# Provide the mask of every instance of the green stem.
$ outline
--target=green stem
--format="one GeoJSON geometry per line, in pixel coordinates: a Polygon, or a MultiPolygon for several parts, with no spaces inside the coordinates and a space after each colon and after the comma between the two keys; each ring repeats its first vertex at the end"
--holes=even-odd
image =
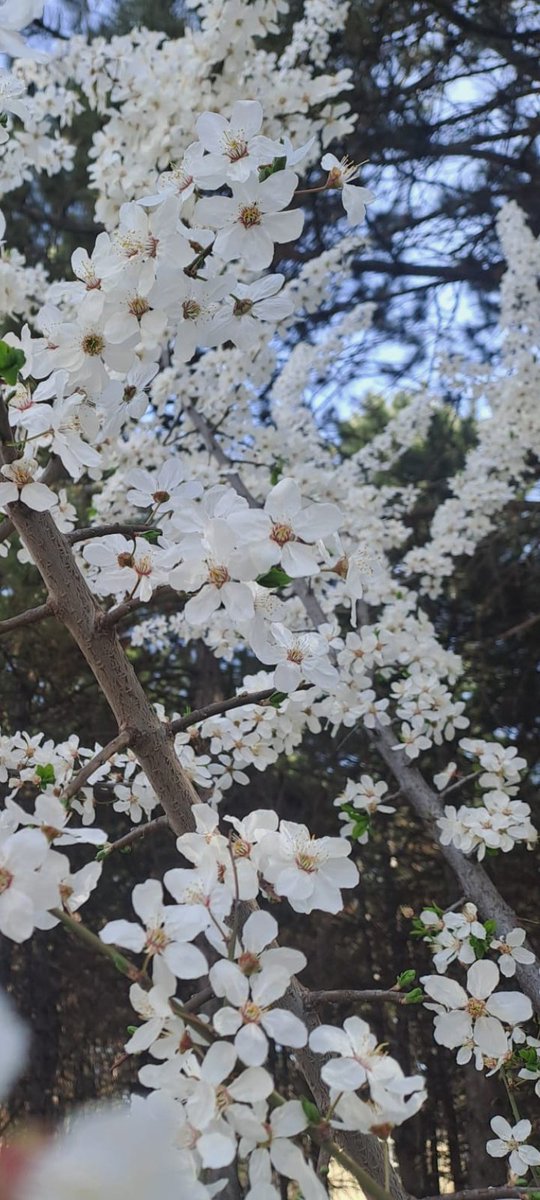
{"type": "MultiPolygon", "coordinates": [[[[56,917],[64,926],[89,948],[107,958],[117,970],[132,981],[136,982],[146,990],[150,990],[152,984],[145,971],[141,970],[115,947],[105,943],[85,925],[78,921],[61,909],[56,908],[50,910],[52,915],[56,917]]],[[[217,1036],[211,1026],[202,1021],[197,1015],[185,1010],[180,1001],[171,997],[170,1005],[174,1014],[181,1017],[187,1025],[193,1028],[209,1042],[217,1041],[217,1036]]]]}
{"type": "Polygon", "coordinates": [[[147,977],[128,959],[115,947],[105,943],[87,927],[60,908],[50,909],[52,915],[58,919],[63,925],[90,949],[109,959],[116,969],[132,981],[148,986],[147,977]]]}

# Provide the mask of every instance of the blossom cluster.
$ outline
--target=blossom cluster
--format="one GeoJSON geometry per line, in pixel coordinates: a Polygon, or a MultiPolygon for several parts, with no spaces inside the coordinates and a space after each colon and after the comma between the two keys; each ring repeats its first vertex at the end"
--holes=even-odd
{"type": "MultiPolygon", "coordinates": [[[[125,634],[135,646],[202,641],[217,659],[234,664],[243,653],[262,667],[242,680],[245,691],[267,690],[269,701],[190,721],[157,705],[159,720],[175,722],[174,750],[185,775],[206,798],[193,806],[194,830],[177,837],[178,865],[133,887],[135,920],[110,920],[100,931],[101,944],[129,951],[132,1007],[141,1021],[126,1043],[126,1054],[149,1055],[138,1074],[150,1097],[80,1119],[31,1163],[17,1200],[71,1196],[84,1169],[90,1195],[101,1196],[115,1178],[119,1197],[176,1196],[180,1174],[189,1200],[210,1200],[222,1183],[203,1183],[203,1171],[226,1169],[238,1156],[246,1162],[249,1196],[279,1197],[276,1177],[295,1180],[306,1200],[322,1200],[327,1193],[305,1155],[304,1138],[315,1119],[296,1098],[277,1104],[270,1066],[276,1045],[298,1059],[306,1046],[321,1059],[321,1076],[331,1093],[324,1126],[383,1137],[418,1111],[426,1095],[422,1076],[406,1076],[360,1016],[312,1029],[294,1007],[294,977],[307,966],[303,952],[277,943],[278,924],[265,905],[284,899],[296,914],[341,913],[345,891],[359,884],[356,844],[366,845],[372,816],[393,813],[387,781],[351,773],[337,798],[336,836],[319,836],[270,809],[253,808],[242,820],[234,812],[234,789],[300,746],[305,731],[386,730],[398,763],[443,750],[468,727],[459,656],[442,645],[422,605],[422,594],[437,595],[457,556],[472,552],[514,490],[527,482],[538,433],[538,319],[531,316],[539,246],[511,205],[498,222],[509,266],[502,287],[502,364],[494,374],[456,362],[446,370],[491,411],[423,546],[411,545],[407,519],[417,498],[414,487],[380,484],[379,475],[426,431],[440,401],[423,389],[393,415],[383,433],[344,462],[317,421],[311,397],[334,374],[373,316],[365,305],[349,309],[308,340],[302,322],[328,298],[346,299],[350,254],[360,240],[349,232],[293,275],[287,247],[303,236],[305,184],[341,192],[346,218],[355,228],[372,196],[358,184],[356,167],[327,148],[345,139],[354,119],[345,100],[350,73],[322,74],[331,34],[344,26],[348,5],[307,0],[282,55],[264,47],[264,35],[278,32],[283,0],[202,0],[197,25],[176,42],[139,29],[110,41],[77,39],[44,63],[19,32],[42,14],[39,0],[0,3],[0,50],[24,58],[0,76],[2,194],[18,187],[29,174],[70,169],[75,149],[66,132],[85,105],[101,116],[89,168],[101,230],[90,253],[79,246],[72,255],[72,278],[48,284],[46,273],[5,250],[0,260],[0,296],[7,318],[19,313],[28,324],[1,344],[20,358],[18,378],[5,377],[11,453],[0,469],[0,508],[19,502],[73,534],[75,559],[100,609],[133,612],[172,591],[175,612],[148,617],[125,634]],[[198,980],[211,991],[210,1016],[185,1007],[198,980]],[[77,540],[78,509],[88,512],[91,523],[77,540]],[[58,488],[55,460],[69,483],[58,488]]],[[[111,752],[20,730],[0,736],[0,932],[18,943],[77,914],[98,884],[115,846],[95,823],[95,784],[107,787],[114,810],[130,828],[149,821],[161,803],[131,748],[111,752]],[[90,857],[72,871],[70,846],[90,857]]],[[[437,973],[421,979],[434,1020],[434,1039],[483,1071],[519,1065],[519,1077],[540,1086],[538,1043],[524,1027],[533,1014],[528,996],[498,986],[533,963],[521,928],[496,929],[468,902],[460,912],[423,909],[416,932],[428,941],[437,973]],[[444,975],[449,966],[467,968],[465,984],[444,975]]],[[[512,746],[464,737],[458,745],[472,772],[464,779],[453,761],[434,776],[441,796],[470,781],[472,802],[443,808],[439,841],[478,858],[536,840],[528,806],[517,795],[525,765],[512,746]]],[[[23,1061],[28,1039],[8,1002],[0,996],[0,1097],[6,1096],[23,1061]]],[[[508,1157],[514,1175],[538,1163],[527,1120],[513,1126],[496,1116],[488,1153],[508,1157]]],[[[19,561],[31,563],[29,551],[12,539],[19,561]]]]}

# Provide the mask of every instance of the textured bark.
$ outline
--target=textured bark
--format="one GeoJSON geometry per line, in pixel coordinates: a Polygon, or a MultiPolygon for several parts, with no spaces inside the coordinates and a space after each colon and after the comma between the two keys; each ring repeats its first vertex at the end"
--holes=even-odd
{"type": "Polygon", "coordinates": [[[50,514],[34,512],[20,502],[9,506],[11,519],[33,559],[47,587],[52,608],[78,644],[114,714],[121,732],[128,731],[131,746],[156,793],[174,831],[179,834],[195,828],[190,806],[198,800],[197,794],[180,765],[165,726],[159,720],[122,648],[114,629],[107,627],[104,617],[75,561],[68,541],[57,528],[50,514]]]}

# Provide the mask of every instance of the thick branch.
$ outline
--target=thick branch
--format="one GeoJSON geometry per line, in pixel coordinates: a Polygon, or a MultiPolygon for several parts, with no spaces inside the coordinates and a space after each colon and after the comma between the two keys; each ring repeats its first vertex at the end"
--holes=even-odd
{"type": "Polygon", "coordinates": [[[129,742],[160,801],[175,832],[179,834],[194,828],[191,805],[198,800],[197,794],[180,765],[165,726],[157,717],[114,631],[105,625],[101,611],[76,564],[68,541],[57,528],[50,513],[38,513],[18,502],[8,506],[10,518],[30,553],[47,587],[53,611],[68,629],[84,655],[117,720],[120,734],[127,735],[129,742]]]}

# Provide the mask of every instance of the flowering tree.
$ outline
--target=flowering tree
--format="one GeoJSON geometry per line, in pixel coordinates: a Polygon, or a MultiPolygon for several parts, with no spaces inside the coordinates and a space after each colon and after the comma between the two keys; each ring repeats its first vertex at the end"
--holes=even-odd
{"type": "MultiPolygon", "coordinates": [[[[177,1198],[181,1184],[189,1197],[276,1195],[292,1179],[307,1200],[326,1196],[333,1163],[341,1163],[374,1200],[405,1194],[391,1161],[391,1133],[416,1114],[426,1099],[422,1070],[409,1074],[378,1042],[362,1015],[362,1000],[425,1006],[433,1014],[433,1036],[458,1062],[505,1079],[514,1123],[495,1115],[487,1152],[508,1159],[510,1178],[497,1195],[521,1196],[540,1161],[513,1093],[518,1079],[533,1093],[540,1077],[533,1018],[540,1010],[540,978],[523,929],[482,864],[485,857],[536,843],[529,808],[518,796],[526,761],[491,737],[470,739],[465,702],[454,694],[462,664],[438,641],[424,599],[439,594],[458,557],[473,553],[510,497],[527,487],[538,442],[536,281],[540,251],[515,204],[502,211],[498,228],[508,264],[501,295],[502,355],[497,368],[452,360],[443,370],[486,410],[478,442],[434,517],[428,542],[404,549],[411,490],[377,486],[377,477],[429,424],[441,401],[424,390],[344,464],[311,415],[309,393],[371,320],[367,306],[346,306],[348,260],[371,195],[357,183],[357,168],[327,149],[344,145],[354,119],[347,104],[348,73],[323,74],[330,34],[346,20],[346,4],[305,5],[290,49],[278,58],[271,44],[282,5],[209,0],[178,42],[141,30],[106,43],[73,38],[60,57],[32,50],[19,33],[43,8],[38,0],[0,5],[0,48],[17,59],[3,77],[3,192],[17,187],[30,172],[59,173],[73,155],[66,131],[84,102],[102,116],[90,170],[102,225],[91,254],[74,251],[73,278],[58,283],[4,251],[5,324],[19,324],[0,341],[1,543],[7,581],[14,556],[32,565],[44,584],[44,602],[1,623],[2,637],[52,616],[70,631],[114,716],[118,731],[107,745],[84,746],[68,728],[59,744],[32,730],[4,734],[0,746],[5,803],[0,816],[0,931],[16,944],[60,924],[125,976],[135,1017],[125,1054],[144,1056],[138,1075],[144,1094],[77,1116],[59,1136],[7,1144],[1,1185],[7,1200],[85,1196],[177,1198]],[[347,993],[357,1012],[341,1024],[321,1024],[317,1011],[345,994],[310,991],[299,981],[307,956],[283,944],[271,905],[282,898],[296,914],[341,913],[359,883],[371,822],[392,820],[391,785],[421,817],[459,883],[462,899],[444,913],[419,896],[414,931],[432,950],[434,970],[416,985],[400,967],[394,987],[347,993]],[[337,734],[362,725],[386,778],[352,777],[335,797],[335,836],[321,836],[253,801],[241,819],[225,795],[323,728],[337,734]],[[236,695],[181,714],[150,702],[126,652],[125,627],[134,646],[200,645],[225,664],[249,655],[255,666],[236,695]],[[176,866],[134,885],[131,910],[93,931],[80,911],[120,851],[166,825],[176,837],[176,866]],[[344,219],[326,253],[289,271],[312,192],[341,190],[344,219]],[[315,311],[327,291],[343,296],[343,315],[312,342],[293,342],[297,318],[315,311]],[[114,841],[95,810],[97,786],[108,788],[126,831],[114,841]],[[421,771],[423,753],[454,741],[453,758],[430,782],[421,771]],[[278,1049],[294,1067],[299,1088],[282,1091],[270,1068],[278,1049]]],[[[25,1029],[5,998],[0,999],[0,1091],[7,1096],[27,1053],[25,1029]]]]}

